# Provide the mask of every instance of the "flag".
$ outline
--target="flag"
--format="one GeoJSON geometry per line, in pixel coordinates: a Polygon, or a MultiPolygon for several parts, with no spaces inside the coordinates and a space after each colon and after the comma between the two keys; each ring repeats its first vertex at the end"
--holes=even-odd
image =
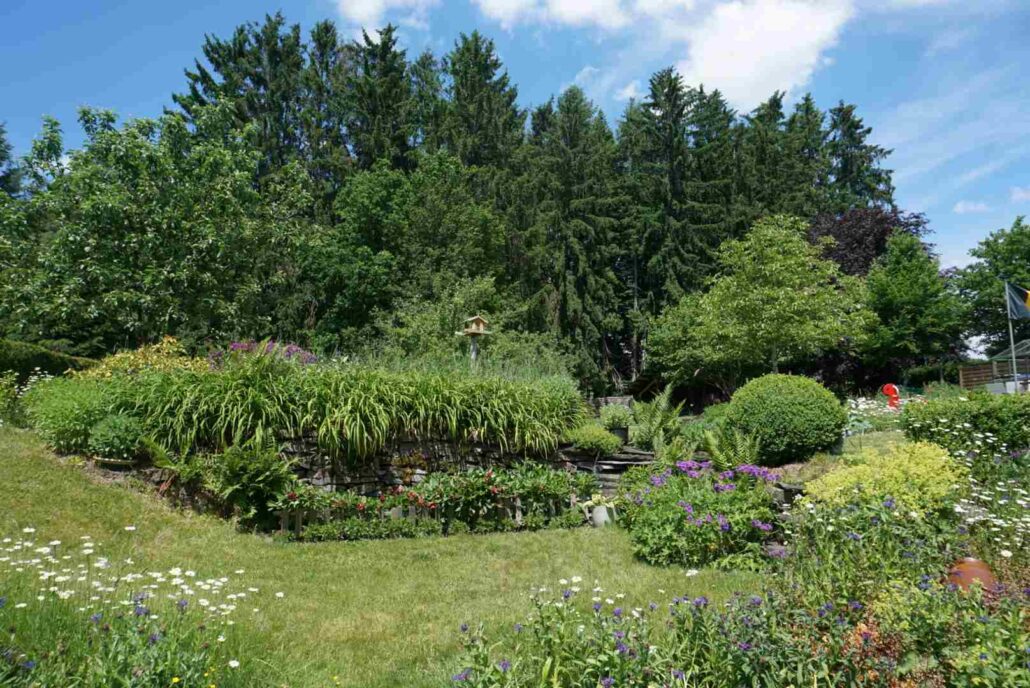
{"type": "Polygon", "coordinates": [[[1030,319],[1030,292],[1022,288],[1006,282],[1005,285],[1006,298],[1008,309],[1008,317],[1012,319],[1030,319]]]}

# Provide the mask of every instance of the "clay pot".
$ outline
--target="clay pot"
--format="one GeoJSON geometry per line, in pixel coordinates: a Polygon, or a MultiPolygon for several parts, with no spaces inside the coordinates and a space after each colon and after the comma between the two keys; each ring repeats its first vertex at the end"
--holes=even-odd
{"type": "Polygon", "coordinates": [[[966,591],[976,581],[985,590],[991,590],[997,583],[995,577],[985,562],[974,558],[966,558],[959,559],[951,568],[948,575],[949,582],[954,583],[966,591]]]}

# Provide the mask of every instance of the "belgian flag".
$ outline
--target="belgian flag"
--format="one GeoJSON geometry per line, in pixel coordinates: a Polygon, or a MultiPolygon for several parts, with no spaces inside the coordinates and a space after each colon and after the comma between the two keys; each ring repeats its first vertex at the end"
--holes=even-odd
{"type": "Polygon", "coordinates": [[[1006,298],[1008,309],[1008,315],[1010,319],[1030,319],[1030,292],[1022,288],[1006,282],[1005,287],[1006,298]]]}

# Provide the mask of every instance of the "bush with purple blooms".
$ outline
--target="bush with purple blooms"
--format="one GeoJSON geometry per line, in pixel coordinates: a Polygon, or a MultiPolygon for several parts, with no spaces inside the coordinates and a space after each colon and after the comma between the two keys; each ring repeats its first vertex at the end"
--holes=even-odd
{"type": "Polygon", "coordinates": [[[620,504],[623,524],[628,528],[637,555],[648,562],[661,565],[676,564],[699,566],[733,555],[735,564],[742,565],[761,556],[761,546],[773,529],[773,502],[767,484],[776,480],[776,474],[764,468],[752,465],[741,465],[731,470],[719,471],[708,461],[685,460],[658,472],[633,473],[624,481],[620,504]]]}
{"type": "Polygon", "coordinates": [[[737,595],[725,604],[714,604],[704,597],[628,601],[607,599],[603,590],[595,586],[592,603],[576,585],[564,585],[554,594],[534,592],[534,614],[498,642],[484,635],[482,627],[462,630],[465,655],[451,682],[476,688],[599,688],[783,686],[998,686],[1023,686],[1030,671],[1030,614],[1024,592],[983,595],[977,588],[968,593],[932,582],[923,586],[899,585],[880,597],[859,600],[828,597],[813,602],[788,590],[770,589],[759,595],[737,595]]]}
{"type": "Polygon", "coordinates": [[[218,367],[224,364],[225,360],[230,357],[260,354],[273,355],[305,365],[313,364],[318,362],[318,357],[314,354],[293,343],[281,343],[270,339],[260,342],[252,340],[231,342],[226,350],[217,350],[210,353],[208,359],[212,367],[218,367]]]}

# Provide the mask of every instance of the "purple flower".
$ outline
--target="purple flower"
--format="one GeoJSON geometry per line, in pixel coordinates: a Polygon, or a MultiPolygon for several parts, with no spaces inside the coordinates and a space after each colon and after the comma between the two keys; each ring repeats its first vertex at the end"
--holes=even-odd
{"type": "Polygon", "coordinates": [[[703,608],[707,606],[709,602],[706,596],[700,596],[691,601],[695,608],[703,608]]]}
{"type": "Polygon", "coordinates": [[[600,683],[603,688],[612,688],[615,682],[614,678],[609,676],[601,679],[600,683]]]}
{"type": "Polygon", "coordinates": [[[625,654],[630,650],[623,642],[619,641],[616,645],[616,649],[619,654],[625,654]]]}
{"type": "Polygon", "coordinates": [[[846,535],[847,539],[854,541],[859,541],[863,538],[862,537],[859,533],[851,532],[846,535]]]}
{"type": "Polygon", "coordinates": [[[502,659],[497,665],[499,670],[503,673],[507,673],[511,667],[511,663],[506,659],[502,659]]]}
{"type": "Polygon", "coordinates": [[[691,460],[685,461],[680,461],[676,463],[676,467],[682,472],[695,471],[700,468],[700,464],[695,461],[691,460]]]}
{"type": "Polygon", "coordinates": [[[751,643],[744,641],[737,643],[737,647],[742,651],[749,651],[753,647],[751,643]]]}
{"type": "Polygon", "coordinates": [[[883,503],[883,506],[889,509],[894,509],[896,505],[895,501],[892,497],[888,497],[883,503]]]}
{"type": "Polygon", "coordinates": [[[772,524],[764,522],[758,519],[754,519],[750,522],[752,526],[762,531],[767,532],[771,531],[773,528],[772,524]]]}
{"type": "Polygon", "coordinates": [[[728,470],[718,474],[719,478],[724,481],[728,481],[734,478],[735,474],[733,470],[728,470]]]}
{"type": "Polygon", "coordinates": [[[27,660],[20,665],[26,670],[32,671],[37,665],[35,661],[31,660],[27,660]]]}
{"type": "Polygon", "coordinates": [[[598,613],[601,609],[601,605],[602,606],[600,602],[595,602],[593,605],[593,610],[598,613]]]}
{"type": "Polygon", "coordinates": [[[666,479],[661,475],[651,475],[650,478],[651,483],[655,486],[658,487],[665,485],[666,479]]]}
{"type": "Polygon", "coordinates": [[[862,610],[864,606],[861,602],[854,600],[848,602],[849,609],[853,611],[858,611],[862,610]]]}
{"type": "Polygon", "coordinates": [[[469,625],[466,623],[462,623],[460,626],[460,632],[464,634],[468,632],[469,630],[469,625]]]}
{"type": "Polygon", "coordinates": [[[468,681],[471,675],[471,668],[467,668],[457,674],[452,676],[452,682],[463,682],[468,681]]]}
{"type": "Polygon", "coordinates": [[[617,630],[613,632],[613,636],[616,640],[620,640],[624,638],[625,638],[625,632],[620,630],[617,630]]]}
{"type": "Polygon", "coordinates": [[[749,601],[752,606],[761,606],[763,599],[759,596],[755,595],[750,597],[749,601]]]}
{"type": "Polygon", "coordinates": [[[715,483],[713,486],[713,490],[717,493],[721,493],[735,490],[736,486],[734,483],[715,483]]]}
{"type": "Polygon", "coordinates": [[[134,615],[138,617],[147,616],[151,613],[147,607],[141,605],[137,605],[134,609],[134,615]]]}
{"type": "Polygon", "coordinates": [[[188,605],[188,601],[185,599],[180,599],[176,604],[177,608],[181,611],[183,611],[186,609],[188,605]]]}
{"type": "Polygon", "coordinates": [[[621,618],[623,611],[621,607],[616,607],[613,611],[613,616],[617,618],[621,618]]]}
{"type": "Polygon", "coordinates": [[[516,623],[513,628],[515,633],[521,633],[523,627],[521,623],[516,623]]]}
{"type": "Polygon", "coordinates": [[[562,591],[562,596],[563,600],[567,600],[572,596],[572,592],[571,589],[566,589],[562,591]]]}
{"type": "Polygon", "coordinates": [[[721,531],[725,532],[729,532],[731,530],[731,526],[727,519],[720,513],[717,518],[721,531]]]}
{"type": "Polygon", "coordinates": [[[681,680],[685,678],[685,672],[675,668],[672,672],[672,677],[675,679],[681,680]]]}
{"type": "Polygon", "coordinates": [[[159,641],[160,637],[158,633],[151,633],[148,638],[148,645],[155,645],[159,641]]]}
{"type": "Polygon", "coordinates": [[[102,618],[102,613],[98,612],[89,617],[89,621],[95,625],[99,624],[102,618]]]}

